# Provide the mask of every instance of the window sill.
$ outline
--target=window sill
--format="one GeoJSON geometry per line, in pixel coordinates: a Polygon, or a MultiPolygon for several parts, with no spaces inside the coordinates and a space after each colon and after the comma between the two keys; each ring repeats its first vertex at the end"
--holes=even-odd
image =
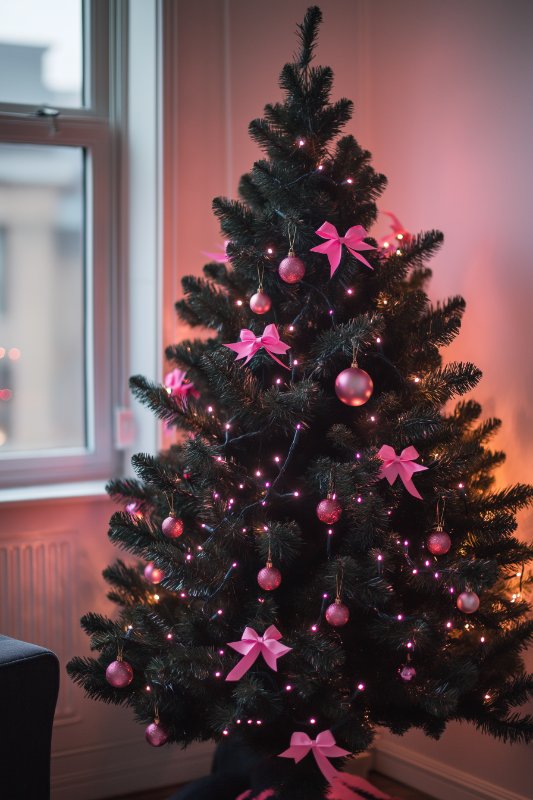
{"type": "Polygon", "coordinates": [[[0,505],[6,505],[35,502],[52,501],[83,501],[89,498],[100,498],[107,497],[104,481],[88,481],[84,482],[66,483],[0,489],[0,505]]]}

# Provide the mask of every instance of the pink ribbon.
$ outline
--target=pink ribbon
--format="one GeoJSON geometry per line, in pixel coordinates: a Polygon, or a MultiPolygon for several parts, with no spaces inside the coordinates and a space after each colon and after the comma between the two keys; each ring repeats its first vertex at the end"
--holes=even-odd
{"type": "Polygon", "coordinates": [[[383,445],[377,454],[384,461],[379,474],[379,478],[386,478],[391,486],[399,475],[405,487],[411,495],[419,499],[422,499],[412,480],[412,474],[429,469],[427,467],[412,462],[420,455],[414,446],[407,447],[402,451],[400,455],[397,455],[393,447],[388,445],[383,445]]]}
{"type": "Polygon", "coordinates": [[[224,240],[224,244],[223,249],[221,247],[219,252],[202,251],[202,254],[209,257],[212,261],[220,263],[229,263],[230,259],[227,253],[227,248],[230,243],[230,240],[224,240]]]}
{"type": "Polygon", "coordinates": [[[277,659],[289,652],[292,648],[285,646],[279,642],[283,635],[272,624],[266,630],[263,636],[259,636],[253,628],[245,627],[241,641],[228,643],[230,647],[244,656],[227,676],[226,681],[239,681],[261,654],[271,670],[277,671],[277,659]]]}
{"type": "Polygon", "coordinates": [[[412,238],[411,234],[407,231],[399,220],[397,216],[390,212],[382,212],[391,218],[390,226],[392,233],[382,237],[381,238],[378,243],[379,247],[384,250],[386,254],[391,255],[395,254],[400,244],[409,245],[412,238]],[[399,240],[397,238],[399,234],[403,237],[399,240]],[[392,247],[390,247],[392,238],[392,247]]]}
{"type": "Polygon", "coordinates": [[[373,268],[364,257],[356,251],[377,249],[375,247],[364,242],[363,239],[368,235],[364,227],[360,225],[354,226],[349,228],[344,237],[340,237],[334,225],[326,221],[314,232],[328,241],[310,249],[311,251],[323,253],[327,255],[329,260],[332,277],[339,265],[342,253],[342,245],[345,245],[349,252],[357,259],[371,269],[373,268]]]}
{"type": "Polygon", "coordinates": [[[362,800],[362,798],[372,797],[375,800],[393,800],[390,795],[383,792],[363,778],[343,772],[338,772],[333,781],[330,785],[328,795],[328,800],[362,800]],[[365,793],[363,796],[361,792],[365,793]]]}
{"type": "Polygon", "coordinates": [[[294,732],[291,737],[290,746],[287,750],[280,754],[279,757],[289,758],[293,758],[296,763],[300,762],[311,750],[313,754],[317,764],[325,778],[331,782],[339,773],[330,763],[328,759],[332,757],[338,757],[350,755],[349,751],[347,751],[337,746],[334,737],[329,729],[318,734],[314,741],[305,732],[294,732]]]}
{"type": "Polygon", "coordinates": [[[187,399],[189,394],[197,399],[200,395],[192,382],[186,380],[186,372],[176,368],[165,375],[164,384],[169,394],[173,397],[179,397],[185,406],[187,403],[187,399]]]}
{"type": "Polygon", "coordinates": [[[223,345],[237,353],[237,359],[245,358],[244,364],[248,363],[255,353],[263,347],[272,358],[279,364],[288,370],[290,368],[281,362],[273,353],[284,354],[291,346],[281,341],[278,331],[275,324],[270,324],[265,327],[263,336],[256,336],[250,329],[241,329],[240,334],[241,342],[226,344],[223,345]]]}

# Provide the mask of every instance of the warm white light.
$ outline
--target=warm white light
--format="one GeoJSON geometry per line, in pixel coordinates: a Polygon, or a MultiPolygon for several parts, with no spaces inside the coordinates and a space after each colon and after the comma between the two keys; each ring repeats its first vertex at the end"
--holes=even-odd
{"type": "Polygon", "coordinates": [[[365,685],[363,683],[359,683],[357,686],[357,687],[359,691],[363,691],[365,689],[365,685]]]}
{"type": "Polygon", "coordinates": [[[351,185],[352,183],[353,185],[353,179],[351,178],[347,178],[346,182],[351,185]]]}
{"type": "Polygon", "coordinates": [[[208,413],[212,413],[213,412],[213,408],[211,405],[207,407],[207,409],[208,413]]]}
{"type": "Polygon", "coordinates": [[[239,298],[236,302],[237,307],[238,306],[242,306],[243,305],[243,301],[240,299],[239,298]]]}
{"type": "Polygon", "coordinates": [[[293,493],[295,497],[299,497],[300,495],[301,494],[297,491],[296,491],[293,493]]]}
{"type": "Polygon", "coordinates": [[[305,144],[305,140],[303,139],[299,139],[298,142],[299,147],[303,147],[305,144]]]}
{"type": "Polygon", "coordinates": [[[270,246],[268,249],[267,247],[267,253],[270,255],[272,255],[274,251],[273,250],[270,246]]]}

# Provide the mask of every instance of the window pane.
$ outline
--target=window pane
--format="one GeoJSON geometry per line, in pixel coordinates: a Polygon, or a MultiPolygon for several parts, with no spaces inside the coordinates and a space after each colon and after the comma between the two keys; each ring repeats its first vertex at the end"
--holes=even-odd
{"type": "Polygon", "coordinates": [[[24,103],[42,105],[78,107],[83,104],[82,0],[0,0],[0,102],[24,103]]]}
{"type": "Polygon", "coordinates": [[[9,453],[63,448],[82,447],[86,445],[84,309],[84,151],[79,148],[9,144],[0,145],[0,459],[9,453]]]}

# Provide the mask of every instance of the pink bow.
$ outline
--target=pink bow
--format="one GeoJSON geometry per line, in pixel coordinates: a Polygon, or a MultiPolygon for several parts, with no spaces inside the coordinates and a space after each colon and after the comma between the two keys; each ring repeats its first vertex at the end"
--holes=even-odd
{"type": "Polygon", "coordinates": [[[237,353],[237,359],[246,358],[244,364],[248,363],[255,353],[263,347],[272,358],[279,364],[288,370],[289,368],[276,357],[273,353],[284,354],[291,346],[282,342],[275,324],[270,324],[265,327],[263,336],[256,336],[250,329],[242,329],[240,333],[241,342],[226,344],[223,345],[237,353]]]}
{"type": "Polygon", "coordinates": [[[290,746],[287,750],[280,754],[278,757],[293,758],[296,764],[300,761],[312,750],[318,767],[329,782],[340,773],[329,763],[329,758],[345,756],[351,753],[337,746],[334,737],[329,729],[318,734],[314,741],[305,732],[294,732],[291,737],[290,746]]]}
{"type": "Polygon", "coordinates": [[[376,249],[375,247],[364,242],[363,239],[368,235],[365,229],[360,225],[349,228],[344,237],[340,237],[334,225],[326,221],[314,232],[328,241],[310,249],[311,251],[323,253],[327,254],[331,269],[331,277],[333,276],[340,262],[342,251],[342,245],[344,244],[353,256],[371,269],[373,268],[364,257],[356,251],[376,249]]]}
{"type": "Polygon", "coordinates": [[[378,243],[379,247],[388,255],[394,255],[400,244],[409,245],[412,238],[411,234],[403,227],[397,216],[390,212],[382,212],[391,218],[390,226],[393,233],[382,237],[381,238],[378,243]],[[391,239],[393,240],[391,244],[391,239]]]}
{"type": "Polygon", "coordinates": [[[186,381],[186,372],[176,368],[165,375],[164,384],[169,394],[173,397],[179,397],[185,406],[187,403],[187,397],[189,394],[196,398],[200,397],[199,393],[192,382],[186,381]]]}
{"type": "Polygon", "coordinates": [[[412,474],[429,469],[427,467],[412,462],[420,455],[413,445],[405,448],[400,455],[397,455],[393,447],[388,445],[383,445],[377,454],[384,461],[379,474],[379,478],[386,478],[392,486],[399,475],[405,487],[412,496],[422,499],[412,480],[412,474]]]}
{"type": "Polygon", "coordinates": [[[226,677],[226,681],[239,681],[261,654],[267,664],[272,670],[277,671],[277,659],[293,649],[279,643],[282,635],[275,626],[271,625],[266,630],[263,636],[259,636],[253,628],[245,627],[241,641],[228,643],[229,646],[244,656],[241,660],[230,672],[226,677]]]}
{"type": "Polygon", "coordinates": [[[223,251],[221,247],[220,249],[222,252],[216,252],[202,251],[202,254],[208,256],[212,261],[220,263],[229,263],[230,259],[227,253],[227,248],[230,243],[230,240],[224,240],[224,244],[223,251]]]}

